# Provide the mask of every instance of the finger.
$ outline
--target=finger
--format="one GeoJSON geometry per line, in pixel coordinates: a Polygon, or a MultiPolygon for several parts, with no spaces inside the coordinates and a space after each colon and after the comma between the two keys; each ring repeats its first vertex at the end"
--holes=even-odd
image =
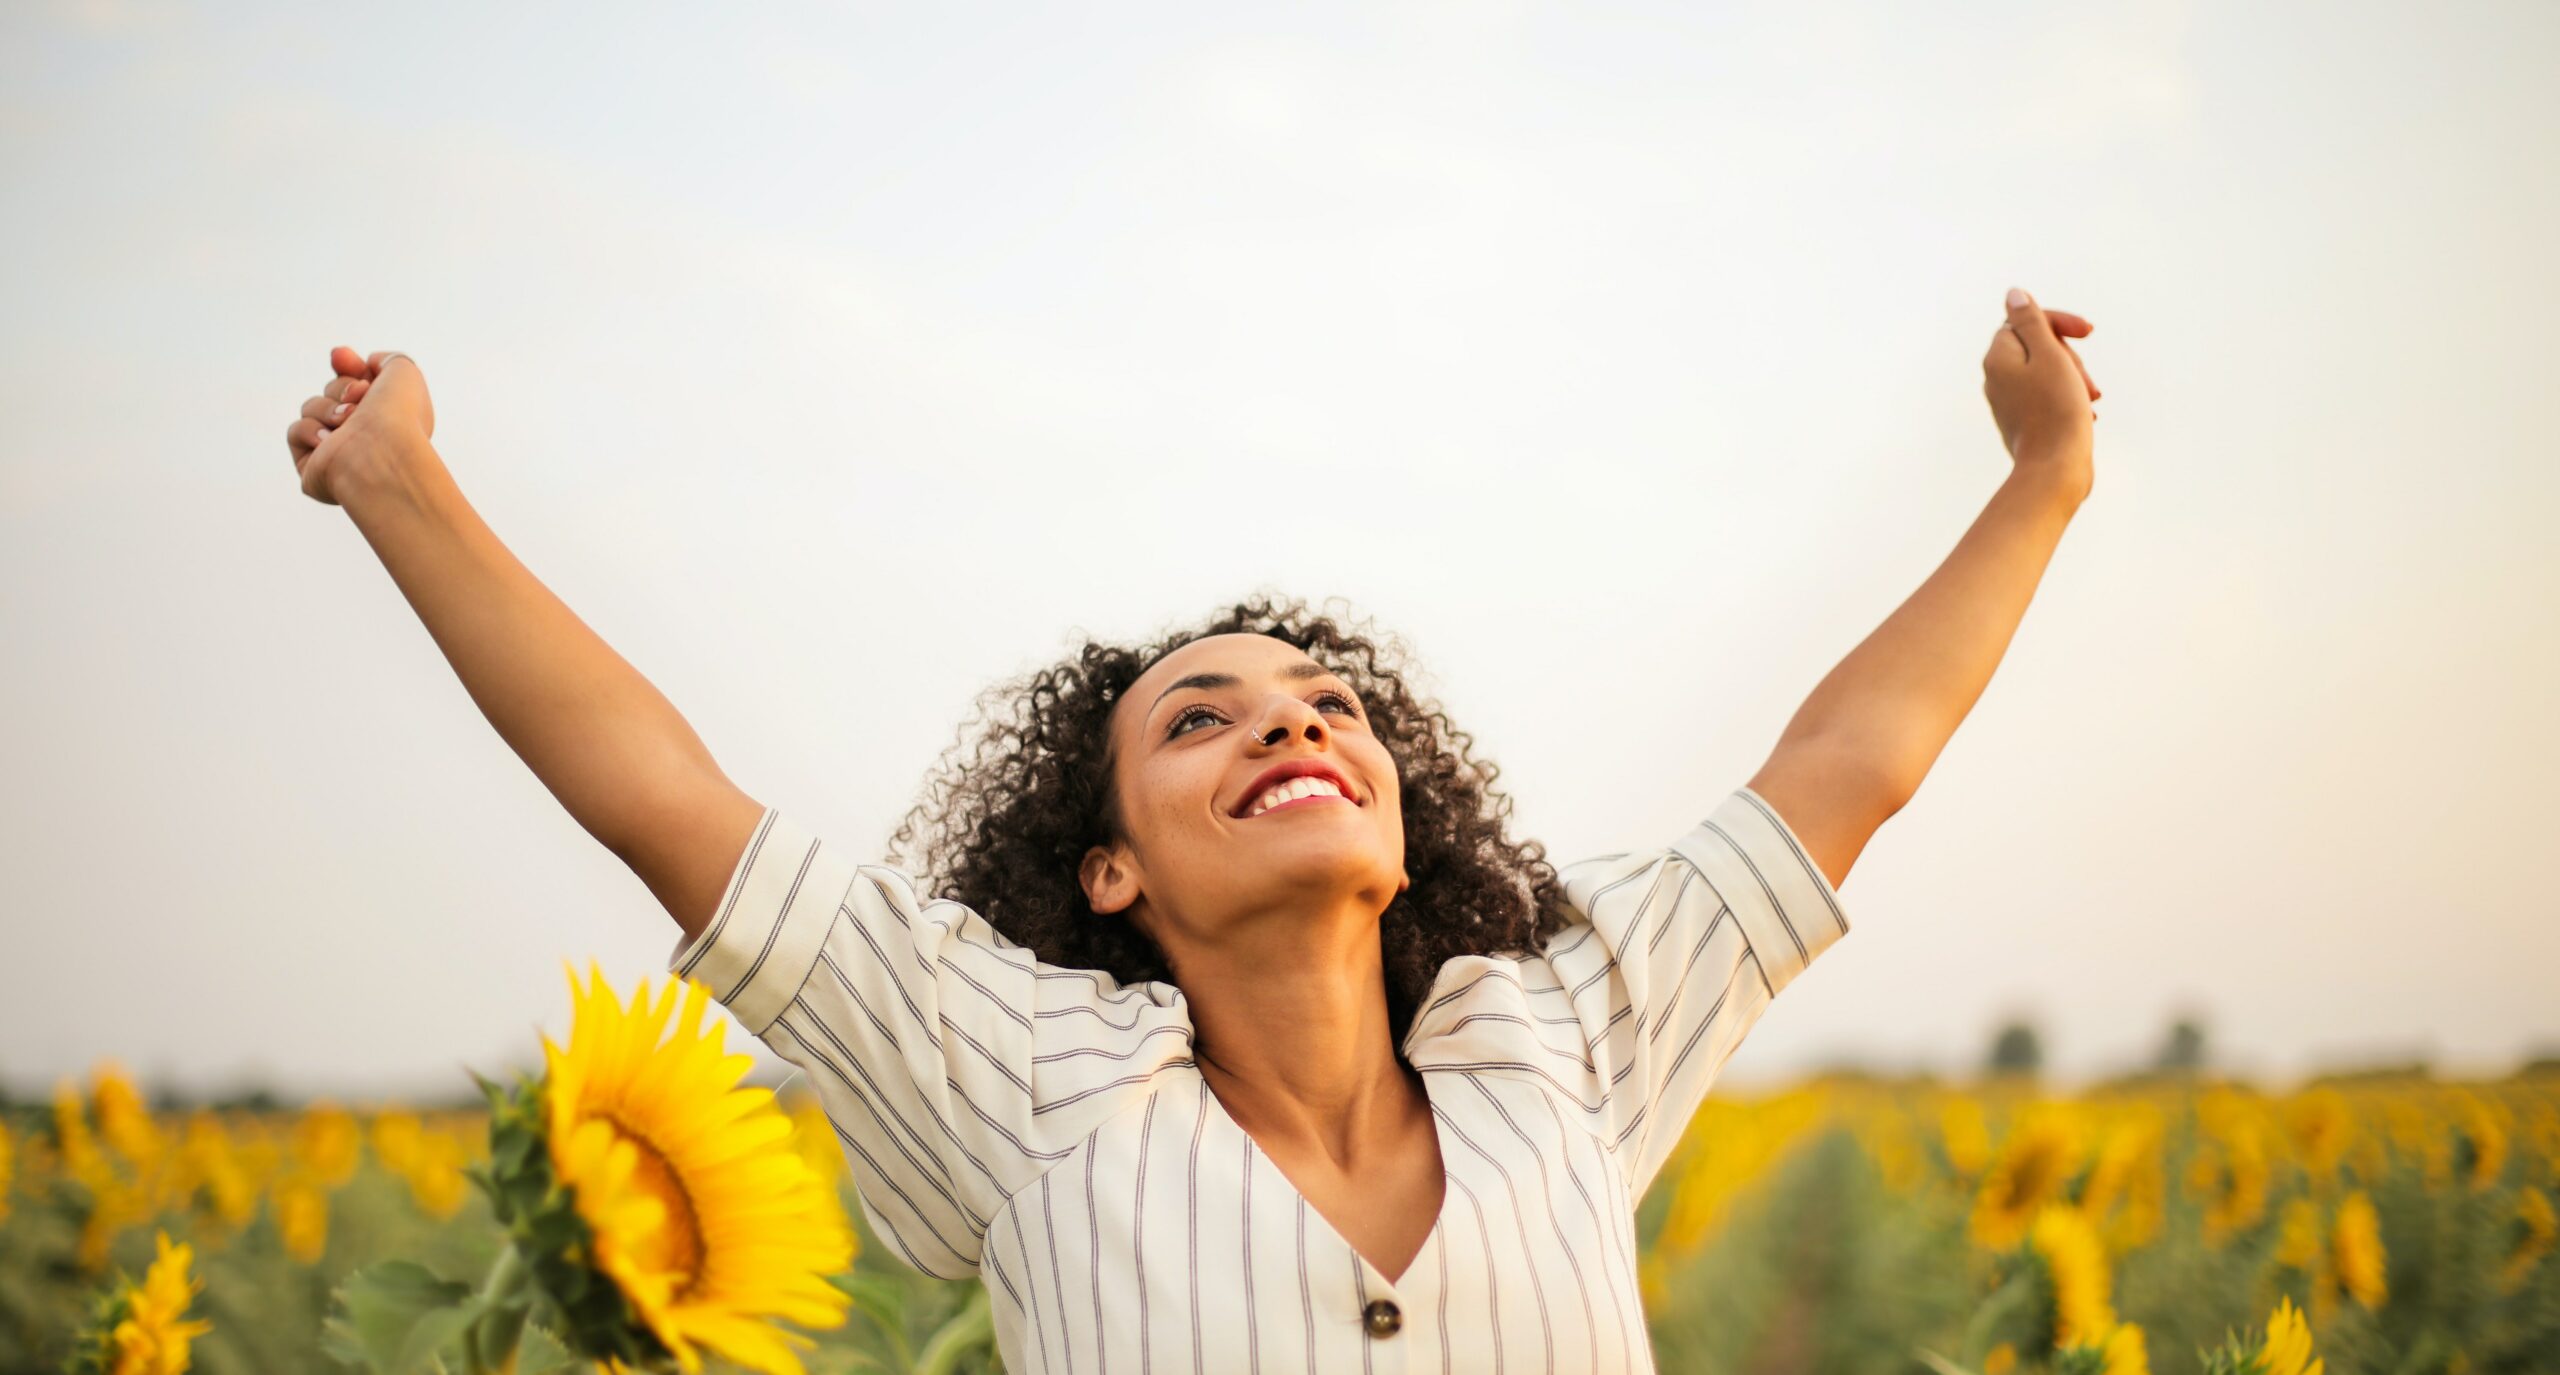
{"type": "Polygon", "coordinates": [[[2047,308],[2044,313],[2056,335],[2071,337],[2086,337],[2095,327],[2085,318],[2070,312],[2047,308]]]}
{"type": "Polygon", "coordinates": [[[392,358],[407,358],[405,354],[394,351],[380,351],[369,356],[367,362],[371,375],[378,378],[386,361],[392,358]]]}
{"type": "Polygon", "coordinates": [[[2055,337],[2041,310],[2030,294],[2019,288],[2012,288],[2005,299],[2008,323],[2016,332],[2030,360],[2042,349],[2055,341],[2055,337]]]}
{"type": "Polygon", "coordinates": [[[298,467],[301,460],[317,447],[327,433],[315,419],[304,417],[292,422],[287,429],[287,437],[298,467]]]}
{"type": "Polygon", "coordinates": [[[302,416],[332,426],[340,423],[347,412],[352,409],[352,404],[325,396],[313,396],[304,403],[301,412],[302,416]]]}
{"type": "Polygon", "coordinates": [[[2090,377],[2083,362],[2067,341],[2057,340],[2057,344],[2070,359],[2080,373],[2091,400],[2095,401],[2102,395],[2090,377]]]}
{"type": "Polygon", "coordinates": [[[360,378],[351,380],[341,399],[351,404],[359,402],[370,386],[370,379],[360,378]]]}
{"type": "Polygon", "coordinates": [[[2027,357],[2025,346],[2012,326],[2004,324],[1996,329],[1985,358],[1986,367],[1996,364],[2012,366],[2024,363],[2027,357]]]}
{"type": "Polygon", "coordinates": [[[348,346],[336,346],[331,352],[331,363],[334,371],[340,375],[361,376],[367,372],[363,357],[348,346]]]}

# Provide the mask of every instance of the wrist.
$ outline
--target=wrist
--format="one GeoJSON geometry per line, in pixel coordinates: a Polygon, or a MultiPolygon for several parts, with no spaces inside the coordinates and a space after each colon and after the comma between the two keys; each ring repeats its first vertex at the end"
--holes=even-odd
{"type": "Polygon", "coordinates": [[[2075,509],[2089,495],[2094,481],[2093,457],[2085,447],[2048,452],[2036,450],[2020,454],[2014,461],[2010,482],[2035,491],[2075,509]]]}
{"type": "Polygon", "coordinates": [[[366,449],[362,460],[332,474],[332,493],[351,518],[361,523],[387,514],[432,511],[453,488],[451,477],[431,443],[423,435],[366,449]]]}

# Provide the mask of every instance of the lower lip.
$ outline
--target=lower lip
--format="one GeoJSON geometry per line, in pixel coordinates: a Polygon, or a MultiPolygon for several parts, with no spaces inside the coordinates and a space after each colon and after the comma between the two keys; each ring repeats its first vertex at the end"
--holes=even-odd
{"type": "Polygon", "coordinates": [[[1273,807],[1259,813],[1250,814],[1246,819],[1253,819],[1283,811],[1321,803],[1340,803],[1349,804],[1349,799],[1336,796],[1320,794],[1311,794],[1273,807]]]}

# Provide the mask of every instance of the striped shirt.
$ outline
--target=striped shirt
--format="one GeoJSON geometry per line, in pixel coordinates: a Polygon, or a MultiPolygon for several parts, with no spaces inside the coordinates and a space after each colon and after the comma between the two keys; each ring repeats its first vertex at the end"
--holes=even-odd
{"type": "Polygon", "coordinates": [[[808,1076],[846,1153],[866,1219],[904,1262],[931,1276],[984,1280],[1005,1369],[1023,1375],[1171,1372],[1651,1372],[1655,1367],[1637,1287],[1634,1209],[1723,1065],[1779,992],[1848,930],[1836,893],[1777,814],[1746,786],[1665,848],[1594,857],[1559,869],[1576,921],[1528,957],[1459,956],[1444,963],[1403,1044],[1430,1098],[1447,1181],[1438,1221],[1404,1274],[1388,1277],[1352,1247],[1225,1112],[1194,1064],[1188,1005],[1177,986],[1045,964],[960,902],[924,898],[898,868],[859,862],[768,808],[736,866],[711,923],[671,958],[669,970],[699,979],[742,1025],[808,1076]]]}

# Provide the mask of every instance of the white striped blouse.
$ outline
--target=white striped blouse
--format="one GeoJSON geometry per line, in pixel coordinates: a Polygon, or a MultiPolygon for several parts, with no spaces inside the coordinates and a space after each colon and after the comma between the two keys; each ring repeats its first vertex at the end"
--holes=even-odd
{"type": "Polygon", "coordinates": [[[1438,1222],[1403,1275],[1387,1276],[1351,1246],[1223,1110],[1194,1064],[1187,1001],[1177,986],[1043,964],[962,903],[924,898],[898,868],[859,862],[768,808],[734,870],[713,920],[668,966],[703,983],[740,1024],[807,1075],[844,1147],[871,1228],[919,1272],[985,1281],[1005,1369],[1018,1375],[1107,1375],[1111,1372],[1651,1372],[1655,1364],[1637,1288],[1634,1208],[1722,1067],[1774,997],[1848,930],[1836,893],[1774,810],[1746,786],[1665,848],[1594,857],[1558,870],[1578,920],[1529,957],[1458,956],[1444,964],[1404,1043],[1434,1112],[1447,1184],[1438,1222]]]}

